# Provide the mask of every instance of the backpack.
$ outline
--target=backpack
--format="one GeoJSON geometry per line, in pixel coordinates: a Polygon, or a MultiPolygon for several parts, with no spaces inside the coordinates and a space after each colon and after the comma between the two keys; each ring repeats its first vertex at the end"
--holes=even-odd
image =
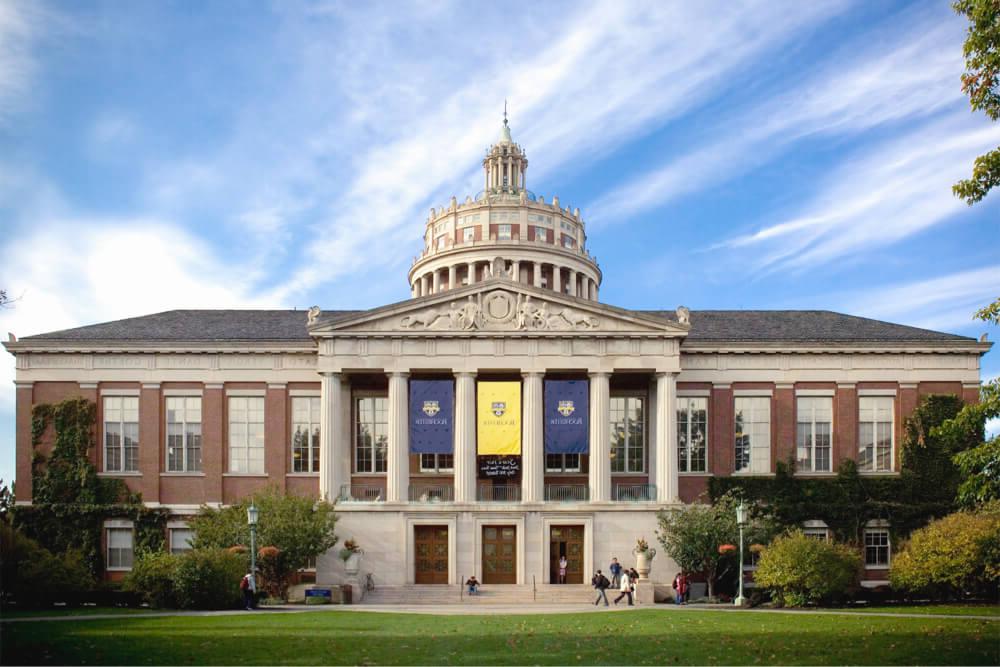
{"type": "Polygon", "coordinates": [[[602,573],[598,584],[598,588],[605,589],[610,588],[610,581],[602,573]]]}
{"type": "Polygon", "coordinates": [[[241,590],[245,590],[249,588],[249,583],[248,579],[245,575],[241,580],[240,584],[240,588],[241,590]]]}

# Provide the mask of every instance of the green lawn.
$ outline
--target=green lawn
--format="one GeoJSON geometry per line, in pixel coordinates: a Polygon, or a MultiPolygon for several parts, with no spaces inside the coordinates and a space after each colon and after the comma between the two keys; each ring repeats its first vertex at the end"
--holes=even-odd
{"type": "Polygon", "coordinates": [[[142,618],[137,616],[108,620],[9,623],[0,625],[0,661],[4,664],[576,664],[985,664],[1000,664],[1000,622],[931,618],[897,618],[687,611],[666,609],[622,613],[502,616],[440,616],[370,613],[341,610],[295,614],[259,612],[231,616],[142,618]]]}
{"type": "Polygon", "coordinates": [[[156,610],[145,608],[113,607],[84,606],[82,607],[56,607],[45,609],[19,610],[6,610],[0,611],[0,619],[9,619],[43,617],[82,616],[113,614],[118,615],[138,615],[151,613],[156,610]]]}
{"type": "Polygon", "coordinates": [[[856,607],[838,608],[836,611],[922,614],[933,615],[962,615],[995,616],[1000,617],[1000,605],[978,604],[928,604],[924,605],[883,605],[867,607],[860,606],[856,607]]]}

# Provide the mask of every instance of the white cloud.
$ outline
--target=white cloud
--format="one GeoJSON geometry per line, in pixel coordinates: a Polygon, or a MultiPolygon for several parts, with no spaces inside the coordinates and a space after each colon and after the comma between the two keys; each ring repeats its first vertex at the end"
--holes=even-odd
{"type": "Polygon", "coordinates": [[[26,99],[32,78],[37,68],[37,62],[32,50],[33,41],[37,38],[39,12],[28,2],[20,2],[13,0],[4,0],[0,5],[0,127],[8,124],[15,113],[23,110],[28,104],[26,99]]]}

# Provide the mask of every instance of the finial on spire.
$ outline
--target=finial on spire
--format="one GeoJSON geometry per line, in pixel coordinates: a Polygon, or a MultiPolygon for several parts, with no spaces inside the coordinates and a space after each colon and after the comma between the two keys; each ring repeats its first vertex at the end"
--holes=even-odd
{"type": "Polygon", "coordinates": [[[508,123],[507,103],[507,99],[505,97],[504,106],[504,111],[503,115],[504,119],[503,121],[506,126],[508,123]]]}

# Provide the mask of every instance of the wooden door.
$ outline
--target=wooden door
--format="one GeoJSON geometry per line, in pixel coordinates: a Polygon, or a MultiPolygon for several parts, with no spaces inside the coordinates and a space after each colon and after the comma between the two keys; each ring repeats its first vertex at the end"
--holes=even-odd
{"type": "Polygon", "coordinates": [[[449,564],[448,526],[414,526],[415,558],[415,584],[447,584],[449,564]]]}
{"type": "Polygon", "coordinates": [[[558,583],[558,566],[561,555],[567,558],[567,584],[584,584],[583,560],[584,548],[584,526],[551,526],[550,531],[550,583],[558,583]]]}
{"type": "Polygon", "coordinates": [[[517,571],[516,564],[516,526],[484,526],[482,533],[482,568],[484,584],[515,584],[517,571]]]}

